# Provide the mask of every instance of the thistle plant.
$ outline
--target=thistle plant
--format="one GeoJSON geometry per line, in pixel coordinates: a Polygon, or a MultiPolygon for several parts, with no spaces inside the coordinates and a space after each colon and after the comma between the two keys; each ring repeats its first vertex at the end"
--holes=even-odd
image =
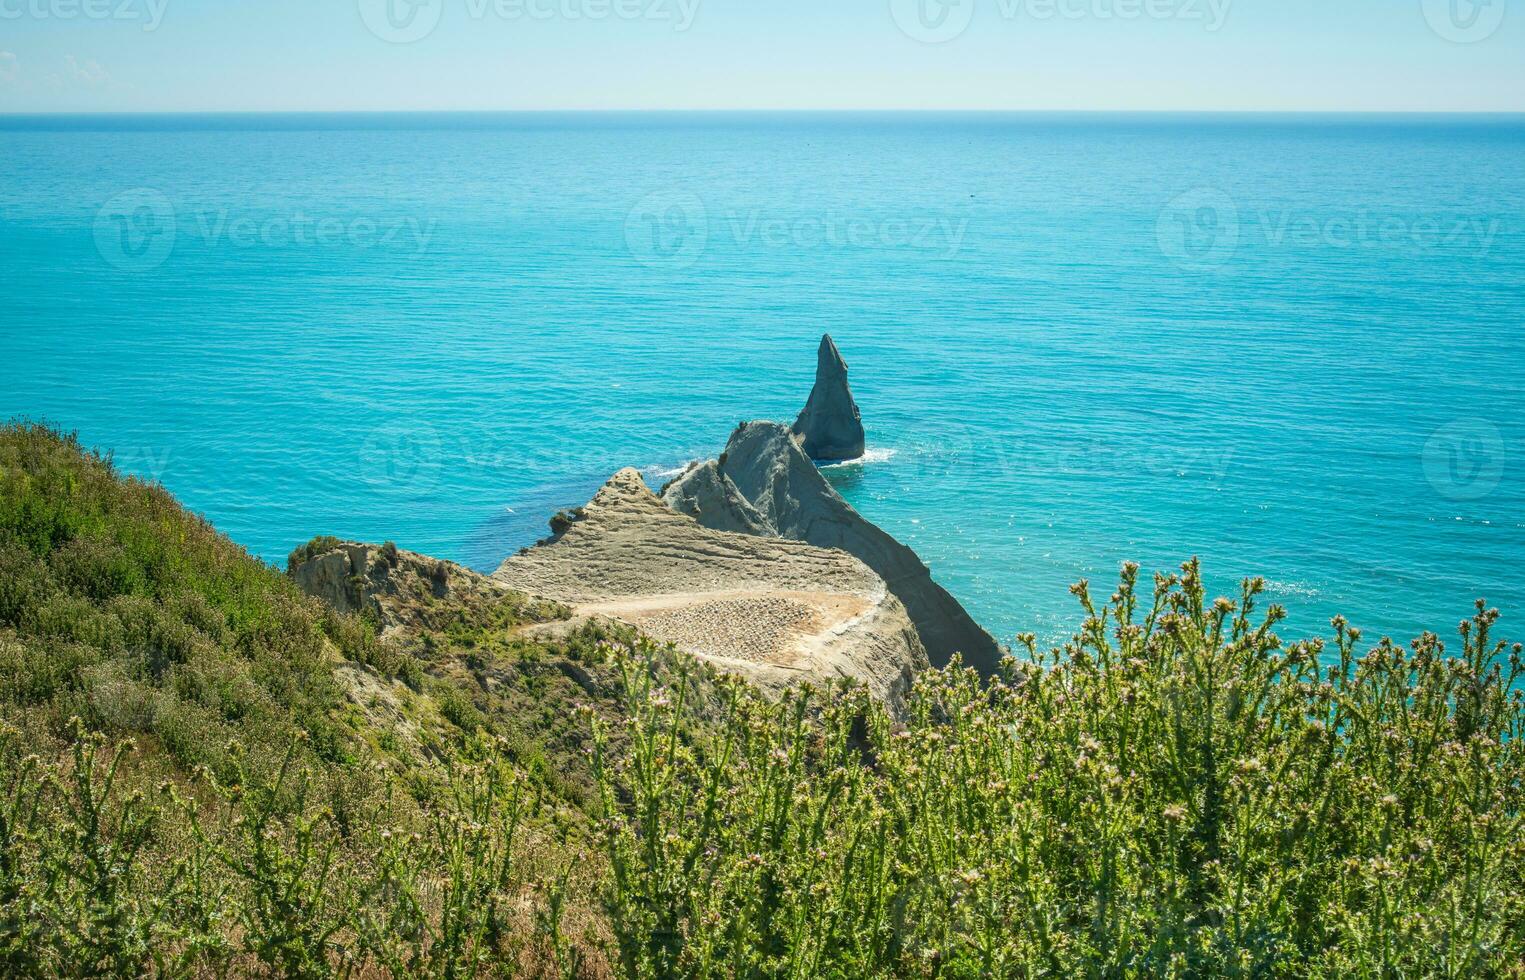
{"type": "Polygon", "coordinates": [[[43,961],[41,948],[47,929],[37,918],[26,914],[45,886],[36,872],[36,857],[42,832],[44,781],[37,776],[42,762],[34,755],[16,758],[13,731],[0,727],[0,756],[7,760],[3,796],[0,800],[0,966],[7,975],[28,975],[39,971],[43,961]]]}
{"type": "MultiPolygon", "coordinates": [[[[101,737],[89,734],[75,718],[72,754],[67,765],[44,766],[35,756],[24,757],[8,775],[5,800],[0,810],[0,963],[20,975],[41,973],[71,976],[134,975],[148,963],[165,907],[163,894],[149,887],[144,852],[154,835],[159,810],[138,790],[121,799],[113,790],[123,761],[134,749],[129,741],[103,757],[101,737]]],[[[0,757],[12,757],[12,745],[0,745],[0,757]]]]}
{"type": "Polygon", "coordinates": [[[1107,603],[1097,604],[1085,582],[1074,589],[1086,617],[1065,646],[1042,653],[1030,636],[1005,679],[988,685],[958,666],[921,676],[897,725],[859,691],[801,692],[770,704],[738,688],[711,736],[685,741],[675,725],[685,692],[642,685],[640,663],[629,664],[629,753],[599,760],[611,881],[608,904],[628,976],[1521,976],[1525,946],[1525,770],[1520,652],[1492,639],[1497,613],[1479,604],[1453,657],[1434,634],[1403,648],[1385,639],[1362,653],[1360,632],[1335,619],[1332,640],[1284,644],[1274,631],[1284,611],[1260,606],[1261,582],[1245,582],[1237,597],[1209,600],[1195,561],[1141,595],[1132,565],[1107,603]]]}
{"type": "Polygon", "coordinates": [[[311,772],[293,772],[299,739],[292,741],[272,781],[264,783],[241,764],[241,746],[229,747],[233,778],[225,783],[208,772],[203,775],[224,803],[224,822],[217,833],[208,833],[196,806],[186,807],[186,815],[199,844],[230,872],[240,888],[242,900],[234,905],[238,928],[244,933],[247,948],[270,970],[289,977],[328,977],[346,966],[345,949],[332,941],[343,921],[334,914],[330,878],[338,842],[327,810],[310,811],[311,772]]]}

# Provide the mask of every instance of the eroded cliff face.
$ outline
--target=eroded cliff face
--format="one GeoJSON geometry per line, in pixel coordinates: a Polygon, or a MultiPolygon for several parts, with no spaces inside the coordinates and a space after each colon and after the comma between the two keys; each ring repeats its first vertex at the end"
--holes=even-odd
{"type": "Polygon", "coordinates": [[[831,337],[826,334],[820,343],[815,383],[805,406],[794,424],[793,432],[800,437],[803,450],[810,459],[821,461],[844,461],[861,457],[865,450],[865,435],[860,412],[853,397],[848,381],[848,367],[831,337]]]}
{"type": "Polygon", "coordinates": [[[736,428],[721,459],[705,463],[666,489],[663,500],[676,511],[690,513],[702,524],[727,520],[721,509],[707,504],[698,491],[714,485],[733,486],[760,517],[782,537],[852,554],[876,573],[906,609],[934,666],[945,666],[956,652],[962,654],[965,664],[988,676],[993,674],[1003,655],[994,639],[975,623],[959,603],[931,578],[930,572],[912,550],[858,514],[818,471],[790,430],[774,422],[749,422],[736,428]]]}
{"type": "Polygon", "coordinates": [[[371,619],[384,639],[397,633],[425,632],[436,627],[430,621],[442,609],[468,610],[475,614],[501,604],[511,605],[516,618],[553,619],[564,617],[567,612],[556,604],[515,593],[503,583],[451,562],[443,561],[388,545],[333,541],[290,569],[293,580],[305,592],[322,600],[339,612],[359,614],[371,619]]]}
{"type": "Polygon", "coordinates": [[[736,533],[729,528],[756,519],[745,508],[728,506],[726,485],[705,475],[679,482],[690,491],[689,508],[717,526],[709,526],[664,504],[631,468],[618,472],[552,540],[508,558],[492,577],[512,589],[569,605],[575,616],[614,618],[773,691],[804,681],[823,684],[844,678],[858,682],[898,712],[915,673],[929,665],[925,651],[905,608],[877,573],[847,553],[762,533],[736,533]]]}
{"type": "Polygon", "coordinates": [[[714,461],[692,465],[663,489],[662,496],[673,508],[712,529],[764,536],[778,536],[777,529],[745,497],[714,461]]]}

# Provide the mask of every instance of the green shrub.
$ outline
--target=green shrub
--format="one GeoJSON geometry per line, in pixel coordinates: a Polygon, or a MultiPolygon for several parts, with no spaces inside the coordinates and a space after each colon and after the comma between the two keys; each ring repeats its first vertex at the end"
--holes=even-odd
{"type": "Polygon", "coordinates": [[[340,547],[343,543],[337,537],[323,535],[315,537],[305,544],[295,549],[288,555],[287,566],[287,572],[293,572],[302,565],[314,558],[340,547]]]}
{"type": "Polygon", "coordinates": [[[487,720],[482,713],[460,689],[448,683],[435,684],[434,698],[442,716],[464,732],[470,734],[487,726],[487,720]]]}

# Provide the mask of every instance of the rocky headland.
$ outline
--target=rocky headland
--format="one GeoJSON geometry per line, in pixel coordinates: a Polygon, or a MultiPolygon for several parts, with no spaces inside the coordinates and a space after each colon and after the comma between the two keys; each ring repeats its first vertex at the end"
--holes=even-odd
{"type": "Polygon", "coordinates": [[[292,575],[302,588],[342,612],[360,613],[376,621],[383,634],[405,628],[437,599],[488,605],[508,594],[565,607],[565,614],[536,628],[561,631],[586,622],[620,622],[773,692],[804,681],[822,685],[844,680],[860,684],[897,712],[917,671],[948,664],[956,654],[983,675],[994,675],[1003,653],[995,642],[937,582],[914,552],[856,512],[822,475],[815,461],[861,457],[865,445],[860,414],[847,385],[845,361],[828,335],[820,342],[815,388],[793,427],[765,420],[740,424],[717,459],[696,463],[656,494],[634,469],[619,470],[585,506],[552,517],[553,536],[506,559],[490,578],[406,551],[333,541],[293,565],[292,575]]]}

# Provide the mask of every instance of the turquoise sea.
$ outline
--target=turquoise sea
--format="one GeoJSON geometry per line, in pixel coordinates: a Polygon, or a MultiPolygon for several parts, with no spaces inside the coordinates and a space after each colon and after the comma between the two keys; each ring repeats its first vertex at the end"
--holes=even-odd
{"type": "Polygon", "coordinates": [[[1199,554],[1219,588],[1256,573],[1293,613],[1288,633],[1319,632],[1337,611],[1375,632],[1451,631],[1480,595],[1505,609],[1507,633],[1525,633],[1525,117],[969,115],[535,115],[0,118],[0,415],[49,419],[169,490],[272,563],[317,532],[398,544],[486,569],[541,535],[552,510],[582,502],[619,466],[641,466],[654,484],[688,459],[716,454],[739,419],[792,419],[810,389],[817,340],[829,330],[846,356],[869,433],[870,461],[830,471],[858,510],[911,544],[979,620],[1004,639],[1023,629],[1056,639],[1079,621],[1067,585],[1082,577],[1109,584],[1124,558],[1162,569],[1199,554]]]}

